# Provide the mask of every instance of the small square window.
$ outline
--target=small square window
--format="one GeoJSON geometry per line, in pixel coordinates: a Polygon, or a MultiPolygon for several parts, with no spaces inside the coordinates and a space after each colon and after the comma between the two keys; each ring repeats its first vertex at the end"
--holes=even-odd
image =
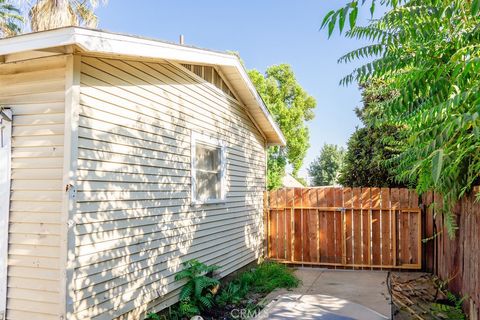
{"type": "Polygon", "coordinates": [[[224,151],[223,143],[217,140],[198,134],[192,134],[192,203],[212,203],[224,201],[225,197],[225,191],[224,174],[225,170],[224,151]]]}

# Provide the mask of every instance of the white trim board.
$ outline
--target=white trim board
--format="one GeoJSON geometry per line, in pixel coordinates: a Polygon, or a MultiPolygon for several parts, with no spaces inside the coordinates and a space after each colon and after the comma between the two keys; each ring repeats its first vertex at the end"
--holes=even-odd
{"type": "MultiPolygon", "coordinates": [[[[8,236],[9,214],[10,199],[11,151],[11,140],[12,122],[4,117],[0,117],[0,319],[4,319],[6,308],[7,286],[7,270],[8,248],[8,236]]],[[[12,118],[12,114],[10,110],[2,110],[2,113],[11,119],[12,118]]]]}

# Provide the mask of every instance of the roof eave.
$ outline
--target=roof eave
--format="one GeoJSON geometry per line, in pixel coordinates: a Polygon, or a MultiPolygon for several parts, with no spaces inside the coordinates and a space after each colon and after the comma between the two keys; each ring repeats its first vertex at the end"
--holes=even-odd
{"type": "Polygon", "coordinates": [[[267,140],[267,145],[280,145],[284,146],[286,142],[285,138],[256,90],[240,60],[234,55],[182,45],[107,32],[76,27],[66,27],[42,32],[27,34],[1,40],[0,55],[29,51],[40,50],[54,47],[76,45],[81,51],[100,54],[105,54],[169,60],[202,64],[209,64],[235,68],[261,112],[267,121],[269,128],[262,129],[269,132],[267,140]]]}

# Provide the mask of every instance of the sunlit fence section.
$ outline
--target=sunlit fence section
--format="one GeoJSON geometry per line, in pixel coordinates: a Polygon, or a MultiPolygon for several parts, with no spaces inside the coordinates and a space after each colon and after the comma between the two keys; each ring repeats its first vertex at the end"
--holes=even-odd
{"type": "Polygon", "coordinates": [[[265,214],[267,255],[269,259],[281,261],[286,263],[351,268],[419,269],[422,265],[422,216],[416,191],[400,188],[351,188],[321,187],[319,188],[285,188],[265,193],[265,214]]]}

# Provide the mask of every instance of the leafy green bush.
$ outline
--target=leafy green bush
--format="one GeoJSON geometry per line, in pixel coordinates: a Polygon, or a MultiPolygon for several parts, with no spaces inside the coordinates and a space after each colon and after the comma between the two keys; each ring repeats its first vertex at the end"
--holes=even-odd
{"type": "Polygon", "coordinates": [[[254,290],[257,292],[261,292],[265,293],[270,292],[277,288],[285,288],[290,289],[298,286],[300,282],[298,278],[296,278],[291,269],[286,266],[282,264],[274,263],[264,263],[258,266],[252,273],[253,277],[252,281],[254,285],[254,290]]]}
{"type": "Polygon", "coordinates": [[[276,263],[263,263],[257,267],[242,273],[235,279],[226,285],[226,286],[219,294],[216,299],[217,304],[222,307],[228,304],[237,304],[241,302],[249,292],[266,294],[277,288],[289,288],[297,287],[300,281],[296,278],[292,271],[284,265],[276,263]]]}
{"type": "MultiPolygon", "coordinates": [[[[182,288],[180,295],[179,303],[170,309],[168,313],[164,315],[164,318],[175,320],[191,317],[213,309],[216,306],[222,308],[228,305],[241,305],[244,309],[255,310],[262,307],[256,304],[258,300],[245,298],[251,293],[257,293],[258,299],[265,294],[270,292],[277,288],[292,288],[298,286],[300,281],[295,277],[292,270],[283,265],[276,263],[264,263],[250,270],[240,273],[237,277],[222,288],[218,294],[215,294],[219,286],[219,281],[210,277],[209,274],[220,267],[216,266],[208,266],[196,260],[191,260],[183,263],[184,269],[175,276],[176,280],[186,279],[186,283],[182,288]]],[[[146,319],[151,320],[157,320],[164,319],[160,315],[153,313],[149,313],[146,319]]]]}
{"type": "Polygon", "coordinates": [[[218,266],[208,266],[194,259],[183,263],[184,269],[175,275],[175,280],[181,280],[186,279],[186,283],[182,288],[179,299],[180,301],[179,308],[179,312],[181,316],[189,317],[200,314],[200,312],[213,307],[214,303],[214,290],[219,284],[219,280],[209,277],[208,274],[218,269],[218,266]]]}
{"type": "Polygon", "coordinates": [[[150,312],[152,313],[148,313],[146,319],[147,320],[161,320],[160,314],[159,316],[157,313],[150,312]]]}

